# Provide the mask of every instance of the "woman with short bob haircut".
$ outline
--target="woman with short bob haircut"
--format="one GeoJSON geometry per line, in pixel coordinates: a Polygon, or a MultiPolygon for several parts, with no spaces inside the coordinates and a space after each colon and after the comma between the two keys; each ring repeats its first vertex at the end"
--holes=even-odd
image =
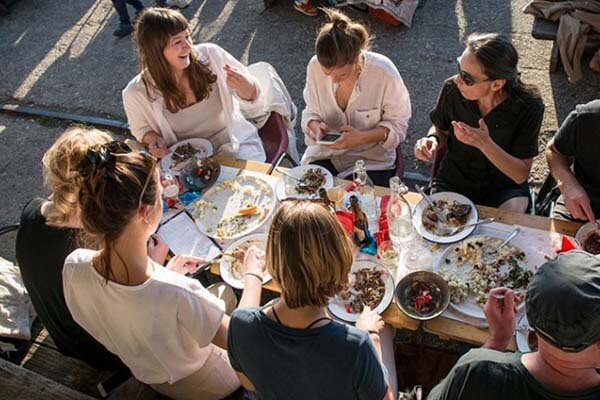
{"type": "Polygon", "coordinates": [[[132,133],[138,141],[148,146],[150,152],[160,158],[168,153],[168,147],[185,139],[202,138],[209,140],[215,151],[237,158],[265,161],[265,154],[256,128],[244,118],[244,114],[256,115],[264,109],[264,97],[256,80],[249,74],[244,66],[230,54],[216,44],[208,43],[193,45],[190,35],[190,24],[180,12],[164,8],[146,8],[136,22],[135,33],[138,50],[140,73],[132,79],[123,91],[123,102],[132,133]]]}
{"type": "Polygon", "coordinates": [[[433,191],[451,191],[463,194],[477,204],[524,213],[529,201],[529,189],[527,181],[534,157],[538,154],[538,137],[543,117],[544,106],[538,91],[534,86],[522,83],[518,69],[518,53],[508,38],[495,33],[474,33],[467,38],[466,47],[461,56],[457,58],[457,74],[446,80],[440,93],[437,104],[430,114],[432,126],[426,136],[418,140],[414,149],[416,158],[426,161],[431,160],[440,145],[447,145],[447,151],[439,166],[433,187],[433,191]]]}
{"type": "MultiPolygon", "coordinates": [[[[124,142],[111,142],[89,152],[79,168],[81,175],[85,177],[79,199],[83,229],[98,244],[101,250],[77,249],[67,257],[63,272],[63,284],[66,302],[75,320],[108,349],[118,355],[139,381],[151,385],[156,391],[175,399],[222,399],[241,386],[227,359],[225,348],[229,318],[224,312],[224,304],[197,281],[183,275],[197,268],[198,263],[204,261],[194,257],[176,256],[164,267],[149,258],[146,243],[157,227],[162,215],[162,191],[155,158],[145,153],[133,152],[124,142]]],[[[244,288],[240,306],[259,305],[262,281],[253,276],[262,271],[259,257],[250,250],[243,268],[247,271],[244,288]]]]}
{"type": "Polygon", "coordinates": [[[335,175],[345,177],[351,172],[356,160],[364,160],[370,177],[376,185],[388,186],[390,178],[396,174],[396,149],[405,138],[411,113],[409,94],[394,63],[384,55],[370,51],[371,36],[362,24],[353,21],[344,14],[335,10],[325,10],[330,21],[322,26],[317,36],[315,46],[316,55],[312,58],[307,67],[306,85],[303,93],[306,105],[302,115],[302,128],[307,148],[301,163],[322,165],[335,175]],[[323,143],[322,139],[328,140],[326,134],[335,132],[342,133],[334,142],[323,143]]]}
{"type": "Polygon", "coordinates": [[[381,316],[366,307],[354,327],[334,321],[328,316],[326,308],[329,300],[345,287],[354,258],[354,248],[335,215],[321,204],[305,200],[285,201],[274,215],[267,239],[266,260],[267,269],[281,290],[281,299],[275,303],[261,308],[238,309],[233,313],[228,334],[228,353],[232,367],[236,370],[243,385],[250,390],[255,390],[261,399],[393,399],[396,384],[391,329],[385,328],[381,316]],[[383,357],[390,366],[388,375],[382,363],[382,346],[385,350],[383,357]]]}

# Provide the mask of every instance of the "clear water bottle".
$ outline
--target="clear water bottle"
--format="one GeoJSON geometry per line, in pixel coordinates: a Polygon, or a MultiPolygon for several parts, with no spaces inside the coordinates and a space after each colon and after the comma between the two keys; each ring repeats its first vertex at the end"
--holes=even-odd
{"type": "Polygon", "coordinates": [[[394,176],[390,180],[390,199],[387,208],[387,216],[390,238],[394,246],[401,251],[408,248],[414,237],[414,231],[412,221],[412,210],[410,205],[404,196],[409,190],[402,182],[399,177],[394,176]]]}
{"type": "Polygon", "coordinates": [[[358,192],[361,202],[362,209],[369,221],[377,220],[378,214],[378,206],[375,194],[374,184],[368,175],[364,160],[357,160],[354,167],[353,178],[356,186],[355,191],[358,192]]]}

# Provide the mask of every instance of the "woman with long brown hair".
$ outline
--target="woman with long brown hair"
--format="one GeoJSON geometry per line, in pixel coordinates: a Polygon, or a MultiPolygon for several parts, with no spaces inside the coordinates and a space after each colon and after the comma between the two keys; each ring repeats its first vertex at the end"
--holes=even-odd
{"type": "Polygon", "coordinates": [[[440,93],[437,104],[430,115],[433,124],[426,136],[418,140],[414,150],[416,158],[429,161],[442,143],[448,147],[434,181],[434,190],[459,192],[478,204],[506,209],[513,211],[524,212],[529,202],[529,189],[527,181],[534,157],[538,154],[538,137],[543,117],[544,105],[536,88],[521,81],[518,69],[518,53],[508,38],[494,33],[480,34],[476,33],[468,37],[465,50],[457,60],[458,73],[446,81],[440,93]]]}
{"type": "MultiPolygon", "coordinates": [[[[100,342],[120,357],[139,381],[151,385],[156,390],[174,399],[221,399],[236,390],[240,384],[227,359],[225,348],[229,318],[224,312],[224,304],[197,281],[185,276],[200,260],[190,257],[175,256],[165,267],[148,258],[146,242],[157,227],[162,214],[161,187],[154,157],[144,153],[132,152],[124,143],[113,142],[89,152],[86,159],[79,168],[85,179],[79,198],[83,228],[90,238],[100,244],[100,250],[77,249],[67,257],[62,275],[66,302],[75,320],[100,342]]],[[[249,250],[245,266],[245,289],[239,305],[258,305],[263,282],[256,277],[262,272],[260,255],[249,250]]]]}
{"type": "Polygon", "coordinates": [[[168,152],[167,147],[182,140],[192,138],[205,138],[211,142],[215,150],[234,157],[261,161],[265,161],[265,154],[256,128],[245,119],[243,115],[256,115],[264,106],[259,85],[242,64],[218,45],[209,43],[194,45],[191,40],[189,23],[180,12],[164,8],[148,8],[142,12],[136,24],[135,33],[139,56],[140,72],[123,91],[123,101],[131,131],[138,141],[147,145],[151,153],[160,158],[168,152]]]}

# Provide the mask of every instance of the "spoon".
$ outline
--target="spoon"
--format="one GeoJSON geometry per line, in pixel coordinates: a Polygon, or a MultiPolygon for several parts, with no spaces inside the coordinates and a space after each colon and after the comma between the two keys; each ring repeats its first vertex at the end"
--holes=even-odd
{"type": "Polygon", "coordinates": [[[452,236],[460,230],[464,228],[474,226],[488,224],[493,222],[496,220],[493,218],[487,218],[482,220],[454,227],[438,227],[438,230],[441,230],[446,235],[452,236]]]}
{"type": "MultiPolygon", "coordinates": [[[[517,296],[518,296],[524,293],[526,291],[523,289],[519,289],[517,290],[513,290],[514,295],[517,296]]],[[[493,294],[492,297],[494,297],[496,299],[504,299],[505,295],[506,294],[493,294]]]]}
{"type": "Polygon", "coordinates": [[[423,188],[418,185],[415,185],[416,190],[417,190],[430,206],[431,206],[434,213],[437,217],[439,221],[443,223],[447,222],[446,216],[442,213],[440,211],[431,198],[424,192],[423,188]]]}
{"type": "Polygon", "coordinates": [[[275,170],[281,174],[291,178],[297,181],[301,181],[301,178],[297,177],[286,171],[278,167],[276,167],[275,170]]]}
{"type": "Polygon", "coordinates": [[[499,251],[502,248],[507,244],[515,237],[519,234],[520,230],[520,228],[516,227],[511,233],[497,248],[491,251],[487,251],[482,255],[481,260],[484,264],[491,264],[494,262],[499,251]]]}

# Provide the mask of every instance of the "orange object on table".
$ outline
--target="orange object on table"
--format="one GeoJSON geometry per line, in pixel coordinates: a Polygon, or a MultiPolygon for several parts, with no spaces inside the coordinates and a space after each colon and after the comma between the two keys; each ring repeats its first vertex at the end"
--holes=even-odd
{"type": "Polygon", "coordinates": [[[344,229],[348,235],[351,235],[354,231],[354,218],[352,213],[348,211],[344,211],[340,210],[336,211],[336,215],[339,221],[344,229]]]}

